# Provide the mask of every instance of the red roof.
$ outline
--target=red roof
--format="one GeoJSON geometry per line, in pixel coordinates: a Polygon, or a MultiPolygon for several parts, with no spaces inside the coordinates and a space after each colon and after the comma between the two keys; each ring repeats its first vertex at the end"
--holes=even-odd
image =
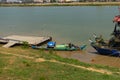
{"type": "Polygon", "coordinates": [[[120,22],[120,15],[118,15],[114,17],[113,22],[120,22]]]}

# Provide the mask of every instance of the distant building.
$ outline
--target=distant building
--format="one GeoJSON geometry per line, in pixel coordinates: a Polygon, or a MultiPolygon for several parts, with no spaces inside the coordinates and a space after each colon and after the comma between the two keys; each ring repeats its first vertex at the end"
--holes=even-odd
{"type": "Polygon", "coordinates": [[[33,0],[33,2],[38,3],[43,3],[45,1],[43,0],[33,0]]]}
{"type": "Polygon", "coordinates": [[[52,1],[50,0],[44,0],[45,2],[50,3],[52,1]]]}
{"type": "Polygon", "coordinates": [[[52,1],[50,0],[33,0],[33,2],[38,3],[45,3],[43,2],[47,3],[50,3],[52,1]]]}
{"type": "Polygon", "coordinates": [[[22,3],[22,1],[20,0],[6,0],[7,3],[22,3]]]}
{"type": "Polygon", "coordinates": [[[59,0],[56,2],[78,2],[80,0],[59,0]]]}
{"type": "Polygon", "coordinates": [[[77,2],[79,0],[64,0],[67,2],[77,2]]]}
{"type": "Polygon", "coordinates": [[[61,3],[66,1],[64,0],[59,0],[56,2],[61,2],[61,3]]]}
{"type": "Polygon", "coordinates": [[[35,1],[31,0],[21,0],[23,4],[24,3],[31,3],[35,1]]]}
{"type": "Polygon", "coordinates": [[[72,0],[65,0],[65,2],[72,2],[72,0]]]}

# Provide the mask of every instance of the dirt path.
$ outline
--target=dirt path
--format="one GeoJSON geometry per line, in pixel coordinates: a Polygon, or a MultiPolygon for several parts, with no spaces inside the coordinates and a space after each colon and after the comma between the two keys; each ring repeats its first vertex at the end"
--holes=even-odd
{"type": "Polygon", "coordinates": [[[104,74],[112,75],[112,72],[102,69],[97,69],[90,67],[86,67],[72,64],[67,63],[54,60],[47,60],[43,58],[37,58],[23,55],[10,53],[4,52],[0,52],[2,54],[7,54],[15,56],[24,58],[34,60],[36,62],[45,62],[45,61],[57,63],[67,65],[74,67],[79,68],[86,70],[92,71],[104,74]]]}

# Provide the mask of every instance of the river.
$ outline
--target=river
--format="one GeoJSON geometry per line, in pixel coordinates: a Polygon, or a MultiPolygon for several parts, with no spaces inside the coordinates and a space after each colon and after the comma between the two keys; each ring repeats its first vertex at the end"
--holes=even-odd
{"type": "Polygon", "coordinates": [[[114,25],[112,22],[113,17],[119,13],[117,6],[76,6],[63,7],[65,6],[61,7],[0,7],[0,36],[13,35],[13,34],[26,35],[45,36],[52,36],[55,41],[59,43],[62,43],[71,42],[75,44],[77,44],[88,43],[88,39],[90,38],[93,33],[100,34],[102,34],[104,38],[108,39],[110,35],[113,30],[114,26],[114,25]]]}
{"type": "MultiPolygon", "coordinates": [[[[15,35],[13,34],[21,35],[25,35],[44,36],[50,36],[54,38],[52,39],[58,43],[69,43],[69,42],[73,43],[77,45],[86,44],[89,46],[88,38],[92,38],[92,34],[95,33],[98,35],[103,35],[103,38],[108,39],[110,38],[110,34],[111,34],[114,28],[114,24],[113,24],[112,20],[114,16],[119,14],[118,7],[116,6],[72,6],[64,7],[66,6],[62,6],[58,7],[0,7],[0,36],[15,35]]],[[[91,55],[85,55],[87,54],[82,55],[79,53],[78,52],[71,55],[72,54],[68,52],[68,54],[61,54],[60,56],[72,58],[74,58],[82,61],[85,62],[106,63],[111,63],[111,61],[114,58],[107,58],[103,56],[101,56],[103,57],[90,54],[91,55]],[[105,62],[105,59],[108,60],[108,62],[105,62]],[[98,58],[98,56],[99,57],[99,61],[98,58]]],[[[88,48],[90,48],[87,53],[91,51],[91,47],[88,48]]],[[[115,57],[114,59],[117,60],[115,57]]],[[[92,53],[94,51],[93,49],[92,53]]]]}

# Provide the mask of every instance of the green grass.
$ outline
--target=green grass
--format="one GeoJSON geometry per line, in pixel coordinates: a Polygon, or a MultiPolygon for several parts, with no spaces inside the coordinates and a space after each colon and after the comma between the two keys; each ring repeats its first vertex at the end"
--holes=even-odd
{"type": "Polygon", "coordinates": [[[102,74],[95,72],[88,71],[86,70],[80,69],[65,65],[57,64],[58,63],[45,62],[41,63],[37,63],[27,60],[30,65],[31,66],[27,66],[25,62],[23,61],[27,59],[22,59],[18,58],[17,60],[15,59],[16,60],[14,64],[10,65],[7,64],[9,63],[5,63],[8,68],[4,70],[2,70],[0,74],[2,78],[3,76],[4,78],[4,80],[8,78],[12,80],[20,79],[21,80],[42,80],[40,79],[47,80],[89,80],[87,79],[92,80],[119,80],[120,77],[119,76],[115,76],[102,74]],[[20,64],[15,64],[18,63],[20,64]]]}
{"type": "Polygon", "coordinates": [[[50,50],[50,51],[39,50],[27,49],[23,49],[20,47],[12,48],[8,49],[2,48],[0,46],[0,49],[1,53],[3,52],[17,54],[23,55],[30,56],[37,58],[44,58],[48,60],[54,59],[55,60],[62,62],[78,65],[82,66],[95,68],[98,69],[103,69],[108,70],[114,73],[115,74],[109,75],[90,71],[79,68],[74,67],[69,65],[61,64],[47,61],[43,62],[36,62],[32,59],[29,59],[12,55],[9,54],[0,54],[0,80],[34,80],[119,80],[120,78],[120,74],[116,73],[119,72],[120,72],[120,70],[119,68],[115,68],[111,67],[98,65],[88,64],[80,62],[77,60],[72,59],[62,58],[55,54],[55,52],[50,50]]]}
{"type": "MultiPolygon", "coordinates": [[[[54,59],[58,61],[72,64],[79,65],[87,67],[92,67],[100,69],[100,68],[105,69],[111,70],[114,71],[118,71],[119,73],[120,69],[107,66],[103,66],[94,64],[90,65],[92,64],[87,64],[83,62],[77,61],[79,60],[73,59],[63,58],[55,54],[57,53],[53,51],[46,52],[42,50],[43,51],[39,50],[35,52],[37,53],[36,54],[40,56],[38,57],[44,58],[50,60],[50,59],[54,59]]],[[[33,53],[35,53],[34,51],[33,53]]]]}

